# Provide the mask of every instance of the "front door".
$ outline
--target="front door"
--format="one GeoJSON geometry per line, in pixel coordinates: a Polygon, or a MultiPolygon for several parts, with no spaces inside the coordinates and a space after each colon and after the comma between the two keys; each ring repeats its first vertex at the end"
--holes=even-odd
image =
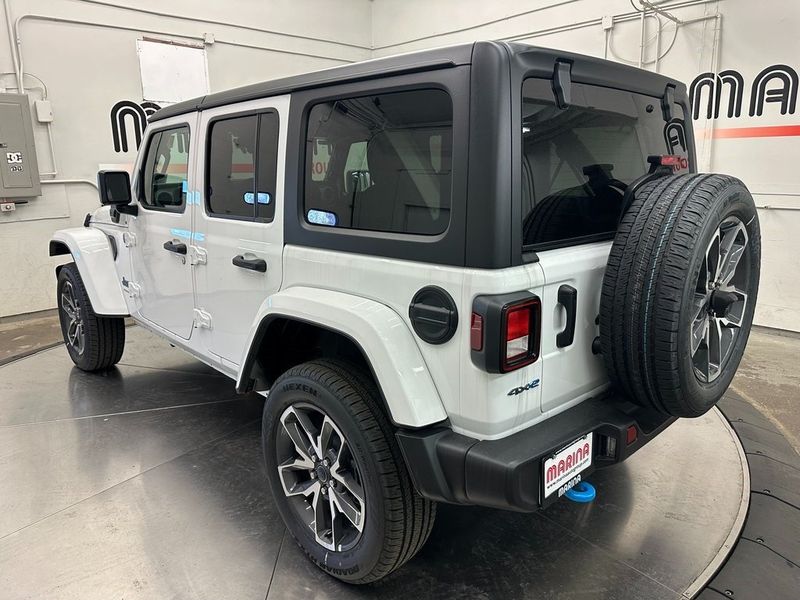
{"type": "Polygon", "coordinates": [[[195,269],[196,305],[206,325],[195,333],[202,338],[194,341],[216,356],[224,370],[235,372],[240,364],[258,310],[268,297],[280,289],[282,274],[283,226],[283,172],[289,99],[284,96],[239,104],[235,108],[225,107],[202,112],[200,128],[203,133],[202,156],[198,170],[200,201],[197,210],[192,252],[199,256],[195,269]]]}
{"type": "Polygon", "coordinates": [[[194,164],[193,125],[196,121],[196,115],[189,115],[172,124],[166,124],[148,133],[144,153],[135,176],[134,188],[138,196],[139,214],[132,221],[126,243],[131,245],[133,281],[123,283],[137,303],[139,317],[183,339],[190,339],[193,327],[193,285],[188,253],[191,235],[192,207],[187,202],[187,191],[192,184],[190,165],[194,164]]]}

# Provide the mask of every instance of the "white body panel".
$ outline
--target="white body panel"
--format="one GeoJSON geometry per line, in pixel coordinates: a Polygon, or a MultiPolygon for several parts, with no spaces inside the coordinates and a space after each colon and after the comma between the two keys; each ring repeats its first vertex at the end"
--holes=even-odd
{"type": "Polygon", "coordinates": [[[575,402],[596,394],[609,383],[601,355],[592,355],[592,341],[600,334],[595,320],[599,313],[600,297],[605,269],[612,242],[600,242],[539,252],[539,263],[544,271],[546,282],[541,294],[542,314],[541,359],[545,367],[545,376],[542,380],[542,412],[551,411],[568,402],[575,402]],[[573,343],[563,348],[558,348],[556,342],[557,334],[565,329],[566,321],[565,309],[557,302],[558,290],[563,285],[568,285],[578,290],[575,335],[573,343]]]}
{"type": "MultiPolygon", "coordinates": [[[[457,302],[460,322],[456,335],[445,344],[432,345],[414,337],[454,431],[480,439],[500,438],[530,426],[579,402],[607,385],[600,357],[591,354],[591,343],[597,328],[594,322],[598,307],[603,257],[607,257],[610,243],[572,248],[560,271],[555,257],[563,250],[551,252],[545,266],[553,271],[554,296],[551,302],[546,289],[544,262],[499,270],[466,269],[287,245],[284,251],[284,288],[290,291],[294,286],[313,287],[339,291],[386,305],[400,317],[408,330],[412,330],[408,309],[415,292],[427,285],[434,284],[446,290],[457,302]],[[592,295],[579,294],[578,320],[574,344],[555,352],[555,335],[563,329],[563,323],[542,323],[541,347],[549,356],[521,369],[505,374],[489,374],[475,366],[470,359],[469,322],[474,296],[528,290],[542,298],[544,317],[564,310],[555,305],[555,294],[560,284],[570,281],[585,292],[584,285],[591,285],[592,295]],[[511,390],[524,386],[538,378],[543,384],[516,395],[508,395],[511,390]],[[551,361],[556,383],[548,387],[551,361]],[[590,382],[580,369],[588,367],[592,376],[590,382]],[[581,281],[570,280],[570,273],[581,281]],[[570,372],[581,376],[569,377],[570,372]]],[[[393,353],[390,357],[396,371],[408,370],[403,353],[393,353]]],[[[392,398],[387,393],[387,401],[392,404],[392,398]]]]}
{"type": "Polygon", "coordinates": [[[260,322],[269,315],[283,315],[318,324],[349,336],[359,344],[367,356],[378,380],[394,421],[402,426],[419,427],[442,421],[448,417],[440,401],[436,386],[415,342],[412,332],[398,314],[384,304],[359,296],[323,289],[300,286],[294,286],[266,299],[251,323],[251,337],[243,349],[243,354],[249,346],[260,322]]]}
{"type": "MultiPolygon", "coordinates": [[[[170,212],[139,207],[139,216],[129,220],[129,228],[134,240],[130,252],[132,280],[138,288],[136,316],[171,332],[181,339],[188,339],[192,336],[194,304],[191,267],[188,255],[184,256],[163,249],[166,242],[190,244],[193,210],[194,206],[187,201],[182,212],[170,212]]],[[[196,113],[158,123],[160,129],[188,124],[190,130],[188,184],[188,190],[195,189],[194,179],[198,142],[196,113]]],[[[143,144],[137,164],[136,174],[146,149],[148,136],[143,144]]],[[[135,191],[138,183],[136,175],[132,184],[135,191]]]]}
{"type": "MultiPolygon", "coordinates": [[[[196,299],[183,316],[190,319],[192,307],[208,310],[212,317],[212,329],[196,329],[187,340],[136,311],[142,300],[128,297],[136,321],[228,375],[242,380],[241,367],[261,319],[273,314],[294,317],[339,331],[355,340],[367,354],[396,424],[418,428],[448,419],[454,431],[479,439],[498,439],[531,426],[573,406],[607,386],[601,358],[591,354],[591,340],[595,337],[600,286],[610,243],[600,243],[541,253],[539,262],[506,269],[490,270],[457,268],[295,246],[283,247],[283,266],[274,266],[275,256],[266,251],[267,273],[241,273],[256,276],[248,288],[233,266],[227,274],[231,253],[240,245],[239,237],[217,245],[207,244],[210,235],[224,235],[225,220],[208,218],[195,204],[195,229],[205,229],[205,235],[194,240],[209,253],[207,265],[185,266],[194,270],[195,292],[189,287],[184,294],[196,299]],[[513,292],[527,289],[542,299],[541,357],[535,363],[508,374],[488,374],[470,362],[468,321],[475,295],[513,292]],[[456,335],[443,345],[429,345],[414,335],[407,310],[415,291],[430,283],[442,287],[456,300],[461,320],[456,335]],[[556,349],[555,337],[564,327],[564,310],[556,301],[558,287],[566,282],[579,290],[575,342],[567,348],[556,349]],[[226,322],[221,313],[231,318],[221,342],[214,341],[213,334],[226,322]],[[538,379],[542,384],[515,395],[508,392],[538,379]],[[282,271],[281,291],[269,293],[277,285],[266,278],[282,271]],[[228,343],[230,358],[213,352],[216,344],[228,343]]],[[[119,281],[125,276],[126,256],[133,249],[120,245],[119,273],[100,284],[119,293],[119,281]]],[[[261,235],[261,248],[268,248],[269,224],[235,222],[237,226],[248,225],[253,237],[261,235]]],[[[284,218],[280,209],[272,224],[284,218]]],[[[279,152],[286,151],[282,138],[279,152]]]]}
{"type": "Polygon", "coordinates": [[[120,287],[111,247],[106,234],[95,228],[80,227],[56,231],[51,240],[65,244],[69,249],[74,261],[80,272],[94,311],[101,315],[128,315],[128,309],[120,287]]]}
{"type": "Polygon", "coordinates": [[[211,328],[198,329],[195,333],[199,347],[230,367],[238,369],[244,348],[251,334],[251,325],[263,301],[281,288],[282,270],[284,194],[284,163],[286,148],[286,124],[288,120],[289,96],[280,96],[203,111],[200,120],[200,139],[205,140],[210,122],[223,116],[267,109],[275,110],[279,117],[278,164],[275,205],[274,219],[267,223],[224,218],[208,214],[203,170],[206,163],[207,143],[197,144],[197,185],[192,188],[198,192],[194,206],[193,245],[204,253],[207,263],[194,266],[194,278],[197,307],[210,315],[212,320],[211,328]],[[249,259],[264,259],[267,265],[265,273],[235,267],[231,261],[237,254],[249,259]]]}

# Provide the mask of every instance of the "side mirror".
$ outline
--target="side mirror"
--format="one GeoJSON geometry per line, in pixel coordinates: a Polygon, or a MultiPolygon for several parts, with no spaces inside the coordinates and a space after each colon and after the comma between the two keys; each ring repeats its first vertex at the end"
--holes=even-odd
{"type": "Polygon", "coordinates": [[[128,173],[124,171],[99,171],[97,177],[100,199],[102,205],[121,205],[130,204],[131,200],[131,194],[130,179],[128,173]]]}
{"type": "Polygon", "coordinates": [[[125,171],[99,171],[97,177],[98,186],[101,204],[114,207],[119,212],[134,215],[138,213],[137,207],[130,205],[132,201],[130,179],[129,174],[125,171]]]}

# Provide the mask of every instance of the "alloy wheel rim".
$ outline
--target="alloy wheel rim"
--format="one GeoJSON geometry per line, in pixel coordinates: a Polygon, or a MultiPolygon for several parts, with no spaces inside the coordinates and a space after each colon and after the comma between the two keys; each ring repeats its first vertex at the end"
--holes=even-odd
{"type": "Polygon", "coordinates": [[[750,260],[747,250],[749,238],[745,224],[737,217],[732,216],[722,220],[708,246],[698,275],[693,298],[694,315],[690,327],[690,346],[695,375],[702,383],[711,383],[719,377],[731,356],[738,338],[742,333],[741,329],[749,300],[750,260]]]}
{"type": "Polygon", "coordinates": [[[62,311],[67,318],[65,335],[67,343],[79,354],[83,353],[85,346],[85,337],[84,328],[80,305],[77,299],[71,282],[68,281],[63,284],[60,302],[62,311]]]}
{"type": "Polygon", "coordinates": [[[281,427],[276,438],[278,465],[277,470],[284,493],[299,519],[310,529],[318,543],[328,550],[341,552],[352,548],[361,538],[365,521],[366,503],[360,470],[352,454],[350,445],[339,428],[323,410],[307,404],[297,403],[286,408],[280,418],[281,427]]]}

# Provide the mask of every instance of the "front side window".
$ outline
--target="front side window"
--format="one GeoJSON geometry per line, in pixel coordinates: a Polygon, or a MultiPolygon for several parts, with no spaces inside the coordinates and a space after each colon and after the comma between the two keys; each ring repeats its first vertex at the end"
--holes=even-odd
{"type": "Polygon", "coordinates": [[[649,170],[647,156],[671,154],[684,157],[684,168],[688,167],[688,150],[680,105],[674,105],[672,120],[668,124],[664,119],[659,98],[620,90],[573,83],[571,105],[563,110],[555,105],[551,80],[529,78],[524,81],[522,92],[522,187],[523,245],[532,249],[579,243],[612,237],[617,227],[626,187],[649,170]]]}
{"type": "Polygon", "coordinates": [[[269,222],[274,219],[278,157],[278,113],[270,112],[223,119],[212,122],[208,139],[208,170],[207,207],[210,215],[246,219],[256,219],[269,222]]]}
{"type": "Polygon", "coordinates": [[[182,127],[155,132],[150,139],[148,150],[144,163],[143,176],[143,183],[140,196],[141,203],[145,208],[178,212],[183,210],[188,179],[189,127],[182,127]]]}
{"type": "Polygon", "coordinates": [[[304,209],[306,220],[312,224],[346,228],[410,234],[435,235],[444,232],[449,224],[451,199],[452,128],[453,114],[450,96],[444,90],[424,89],[341,99],[315,105],[309,113],[306,142],[304,209]]]}

